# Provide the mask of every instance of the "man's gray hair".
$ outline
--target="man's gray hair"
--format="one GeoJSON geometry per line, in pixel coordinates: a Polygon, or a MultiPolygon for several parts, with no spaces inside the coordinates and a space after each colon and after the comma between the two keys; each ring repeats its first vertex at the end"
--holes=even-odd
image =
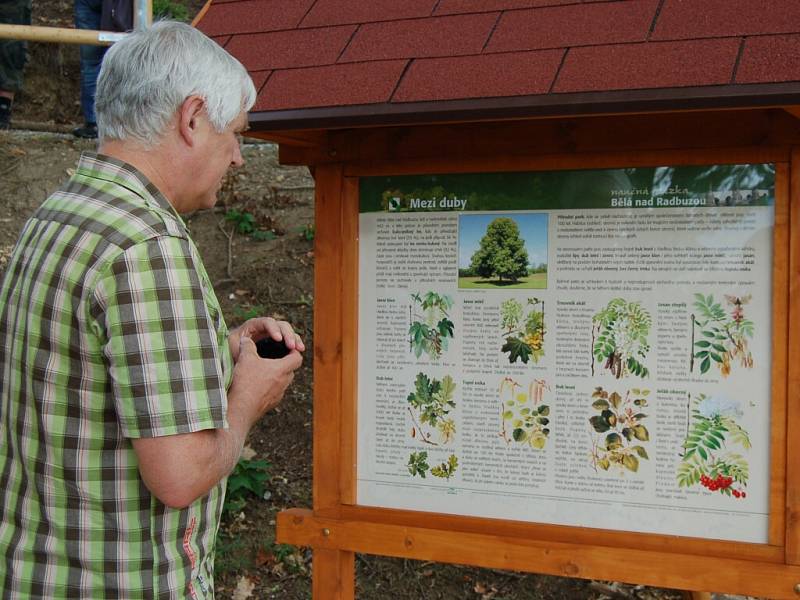
{"type": "Polygon", "coordinates": [[[248,111],[255,102],[256,92],[252,81],[242,64],[209,38],[189,25],[171,21],[160,21],[146,29],[128,34],[109,49],[104,58],[98,79],[95,105],[99,140],[135,140],[147,147],[157,144],[164,134],[168,124],[186,98],[196,94],[203,98],[209,119],[215,129],[221,133],[243,110],[248,111]]]}

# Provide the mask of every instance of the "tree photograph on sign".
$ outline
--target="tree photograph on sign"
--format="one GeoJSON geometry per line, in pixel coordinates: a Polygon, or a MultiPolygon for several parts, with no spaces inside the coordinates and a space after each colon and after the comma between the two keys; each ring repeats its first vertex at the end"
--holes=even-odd
{"type": "Polygon", "coordinates": [[[543,213],[510,213],[506,214],[493,214],[459,215],[459,270],[458,287],[462,289],[547,289],[548,215],[543,213]]]}

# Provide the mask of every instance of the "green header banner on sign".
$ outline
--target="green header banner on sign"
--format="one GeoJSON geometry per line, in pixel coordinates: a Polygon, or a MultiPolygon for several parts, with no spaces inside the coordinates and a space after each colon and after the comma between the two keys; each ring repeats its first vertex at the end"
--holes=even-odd
{"type": "Polygon", "coordinates": [[[774,201],[775,164],[736,164],[728,165],[678,166],[590,170],[450,174],[366,177],[360,179],[360,212],[474,211],[521,210],[669,208],[772,205],[774,201]]]}

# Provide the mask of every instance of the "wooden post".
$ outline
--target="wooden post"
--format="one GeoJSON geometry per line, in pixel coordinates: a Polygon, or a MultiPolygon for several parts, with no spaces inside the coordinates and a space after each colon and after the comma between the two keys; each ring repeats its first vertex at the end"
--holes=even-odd
{"type": "Polygon", "coordinates": [[[355,596],[354,586],[355,582],[354,553],[334,550],[329,550],[314,548],[313,553],[312,576],[312,595],[313,599],[338,600],[353,600],[355,596]]]}
{"type": "MultiPolygon", "coordinates": [[[[800,210],[798,206],[800,199],[800,149],[794,148],[791,155],[790,186],[790,207],[789,216],[791,224],[789,270],[789,320],[788,324],[789,356],[794,358],[790,363],[788,371],[788,389],[792,391],[788,396],[786,417],[789,424],[797,424],[800,417],[800,397],[797,392],[800,381],[800,369],[797,358],[800,347],[800,210]]],[[[797,435],[786,437],[786,446],[787,456],[792,458],[786,463],[786,504],[785,559],[787,564],[800,565],[800,466],[797,458],[800,451],[800,440],[797,435]]]]}
{"type": "MultiPolygon", "coordinates": [[[[343,374],[342,349],[342,286],[343,261],[342,252],[342,168],[337,165],[319,167],[315,172],[316,184],[315,284],[314,405],[313,416],[314,432],[313,504],[316,514],[335,514],[342,501],[342,490],[340,485],[342,413],[342,378],[343,374]]],[[[354,552],[325,549],[313,547],[313,597],[334,600],[354,600],[354,552]]]]}

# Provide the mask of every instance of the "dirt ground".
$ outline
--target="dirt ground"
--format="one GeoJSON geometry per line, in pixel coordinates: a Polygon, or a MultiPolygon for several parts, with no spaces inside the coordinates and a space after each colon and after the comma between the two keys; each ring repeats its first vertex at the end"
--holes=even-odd
{"type": "MultiPolygon", "coordinates": [[[[233,326],[252,315],[265,314],[283,318],[293,323],[309,344],[313,342],[313,180],[305,168],[285,168],[278,164],[276,147],[270,144],[245,144],[246,165],[227,179],[216,208],[188,216],[190,230],[201,251],[229,324],[233,326]],[[235,231],[234,213],[253,215],[261,240],[235,231]]],[[[313,364],[310,353],[281,407],[266,417],[251,433],[248,444],[256,457],[271,462],[268,490],[263,499],[253,497],[239,513],[227,515],[222,525],[217,550],[217,597],[222,598],[270,598],[289,600],[310,598],[311,551],[274,544],[274,517],[282,508],[311,506],[313,364]]],[[[476,599],[480,600],[673,599],[681,598],[680,592],[650,588],[375,557],[357,556],[357,598],[367,600],[476,599]]],[[[0,135],[0,273],[24,221],[40,202],[68,177],[81,151],[94,150],[94,142],[75,139],[68,135],[16,129],[0,135]]],[[[13,119],[33,129],[67,129],[81,121],[78,99],[78,54],[75,46],[32,44],[24,92],[18,96],[13,119]]],[[[34,24],[70,26],[72,3],[64,0],[34,1],[34,24]]],[[[187,3],[193,15],[204,2],[196,0],[187,3]]]]}

